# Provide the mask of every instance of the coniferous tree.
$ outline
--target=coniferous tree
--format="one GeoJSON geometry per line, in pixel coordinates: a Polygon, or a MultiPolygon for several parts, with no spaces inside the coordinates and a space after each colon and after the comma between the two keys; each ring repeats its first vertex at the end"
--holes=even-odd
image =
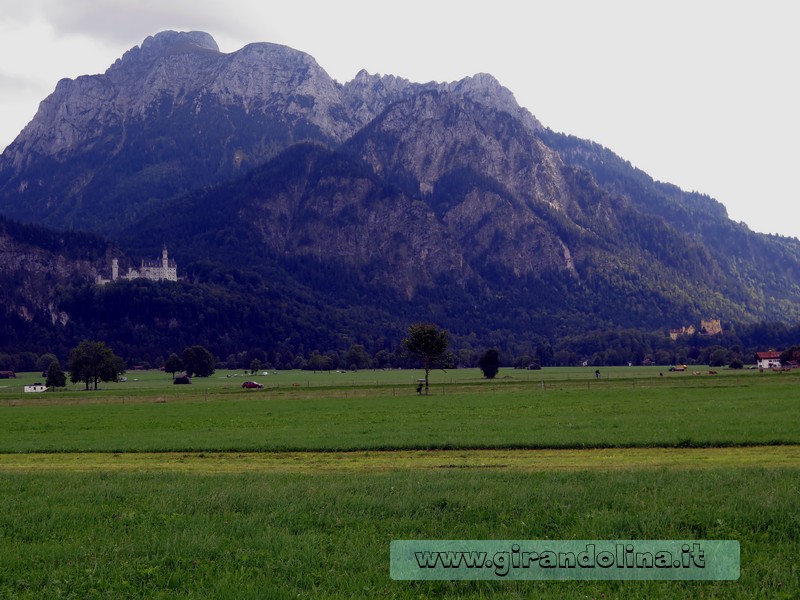
{"type": "Polygon", "coordinates": [[[50,363],[47,369],[46,384],[48,388],[58,388],[66,386],[66,375],[59,364],[58,359],[50,363]]]}
{"type": "Polygon", "coordinates": [[[479,366],[485,378],[492,379],[495,377],[499,370],[500,363],[498,350],[493,348],[486,351],[481,357],[479,361],[479,366]]]}

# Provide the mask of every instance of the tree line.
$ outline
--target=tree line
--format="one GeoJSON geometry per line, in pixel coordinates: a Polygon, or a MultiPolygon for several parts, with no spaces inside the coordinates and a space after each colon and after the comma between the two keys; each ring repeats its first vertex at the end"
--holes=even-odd
{"type": "MultiPolygon", "coordinates": [[[[800,344],[800,328],[776,324],[761,323],[738,328],[728,326],[723,334],[714,336],[695,334],[672,340],[663,332],[645,332],[633,329],[592,332],[584,335],[565,338],[554,344],[543,338],[522,342],[498,334],[487,339],[449,332],[448,349],[450,366],[456,368],[472,368],[479,367],[486,351],[493,350],[498,367],[533,368],[556,366],[593,366],[699,364],[715,366],[753,363],[755,352],[767,350],[786,351],[800,344]]],[[[173,372],[186,371],[197,376],[209,375],[216,368],[234,369],[251,371],[300,369],[314,371],[407,368],[423,366],[421,362],[408,353],[402,339],[392,345],[382,338],[371,346],[357,341],[342,349],[314,350],[308,352],[295,352],[286,344],[269,348],[253,347],[220,357],[204,344],[189,343],[146,360],[128,354],[115,341],[105,342],[117,355],[124,356],[129,367],[158,368],[179,365],[173,372]]],[[[46,373],[52,362],[66,363],[73,350],[69,349],[62,353],[49,351],[39,354],[28,350],[17,353],[0,352],[0,371],[35,372],[46,373]]]]}
{"type": "MultiPolygon", "coordinates": [[[[489,348],[476,357],[475,365],[463,365],[450,349],[450,335],[448,331],[432,323],[416,323],[411,325],[398,350],[397,359],[404,361],[403,366],[421,367],[425,372],[425,379],[420,381],[418,392],[428,394],[430,370],[463,366],[478,366],[487,379],[494,379],[501,366],[534,369],[552,365],[573,367],[573,357],[547,347],[540,347],[533,356],[524,356],[504,365],[498,348],[489,348]]],[[[126,370],[126,364],[105,342],[85,339],[70,351],[67,367],[71,383],[84,383],[86,390],[97,389],[100,382],[116,381],[126,370]]],[[[692,350],[684,354],[671,354],[665,350],[660,350],[656,360],[646,357],[636,364],[706,364],[719,367],[743,368],[742,346],[727,348],[718,344],[709,344],[695,354],[692,350]]],[[[184,377],[207,377],[215,372],[217,360],[209,350],[199,344],[184,349],[181,354],[170,353],[159,367],[175,379],[177,372],[185,372],[184,377]]],[[[387,363],[380,367],[367,353],[363,345],[354,344],[337,364],[333,354],[323,355],[316,351],[299,368],[328,371],[347,363],[346,369],[357,370],[363,368],[387,368],[391,361],[388,354],[383,357],[387,363]]],[[[48,388],[65,387],[67,374],[62,370],[59,358],[50,352],[38,357],[32,353],[25,351],[23,360],[43,371],[48,388]]],[[[242,368],[240,360],[249,361],[246,367],[253,374],[259,370],[276,368],[270,362],[262,362],[263,351],[250,351],[235,357],[236,366],[228,368],[242,368]]],[[[638,338],[634,332],[612,334],[626,349],[619,356],[634,356],[638,346],[635,342],[638,338]]],[[[797,365],[800,361],[800,344],[794,344],[784,349],[781,355],[781,363],[797,365]]],[[[581,364],[595,366],[607,365],[595,355],[591,362],[586,360],[581,364]]],[[[698,335],[684,336],[683,342],[698,340],[698,335]]],[[[7,366],[0,355],[0,370],[7,366]]],[[[685,346],[678,346],[681,352],[685,352],[685,346]]],[[[461,360],[466,356],[461,351],[461,360]]],[[[634,364],[630,359],[626,364],[634,364]]]]}
{"type": "MultiPolygon", "coordinates": [[[[124,359],[116,355],[110,347],[103,341],[85,339],[70,351],[66,367],[67,372],[63,370],[59,358],[48,352],[37,359],[36,364],[42,370],[48,388],[58,388],[65,387],[68,373],[69,379],[73,384],[84,383],[86,390],[97,390],[100,383],[116,381],[126,372],[127,366],[124,359]]],[[[202,346],[196,345],[183,350],[181,357],[173,352],[161,367],[166,372],[171,372],[174,379],[178,371],[185,372],[186,377],[207,377],[214,373],[216,361],[213,355],[202,346]]]]}

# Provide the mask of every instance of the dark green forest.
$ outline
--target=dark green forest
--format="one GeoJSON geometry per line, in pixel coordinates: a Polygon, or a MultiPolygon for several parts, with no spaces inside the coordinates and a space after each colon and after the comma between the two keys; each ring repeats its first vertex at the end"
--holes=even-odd
{"type": "MultiPolygon", "coordinates": [[[[105,341],[128,365],[161,366],[170,353],[179,353],[188,346],[201,345],[211,350],[220,365],[245,369],[257,358],[265,368],[306,368],[318,356],[330,357],[325,364],[331,368],[351,368],[345,358],[353,348],[362,347],[369,358],[369,365],[377,368],[411,366],[400,347],[409,323],[431,320],[451,332],[451,348],[458,366],[475,367],[486,348],[498,348],[502,366],[549,366],[651,364],[667,365],[677,363],[726,365],[738,357],[748,364],[757,350],[789,348],[800,340],[800,327],[777,323],[723,323],[724,334],[713,336],[696,334],[671,340],[664,329],[590,328],[590,320],[575,322],[567,305],[562,313],[548,311],[537,314],[499,304],[485,306],[486,314],[450,312],[444,292],[431,293],[393,315],[369,305],[352,307],[333,300],[342,289],[332,290],[330,304],[299,287],[293,290],[274,290],[259,273],[214,268],[206,263],[195,265],[190,275],[205,279],[205,283],[133,281],[121,281],[103,286],[88,284],[59,290],[59,304],[72,317],[64,327],[37,318],[30,322],[8,313],[0,326],[0,370],[28,370],[33,357],[51,352],[64,362],[71,348],[86,337],[105,341]],[[523,325],[534,334],[524,338],[516,333],[523,325]],[[483,328],[469,327],[477,321],[483,328]]],[[[318,264],[318,272],[308,268],[307,281],[313,284],[315,275],[323,278],[324,268],[318,264]]]]}

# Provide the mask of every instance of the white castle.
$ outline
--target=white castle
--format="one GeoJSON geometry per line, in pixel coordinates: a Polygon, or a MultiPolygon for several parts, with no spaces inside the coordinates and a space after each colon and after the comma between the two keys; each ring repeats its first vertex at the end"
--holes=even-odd
{"type": "Polygon", "coordinates": [[[173,281],[177,281],[177,266],[176,262],[168,257],[168,252],[165,246],[162,251],[162,256],[161,261],[142,261],[141,266],[138,270],[130,268],[126,274],[120,276],[119,271],[118,258],[112,259],[112,274],[110,280],[97,276],[97,283],[102,284],[123,279],[128,280],[139,279],[141,278],[156,281],[164,280],[173,281]]]}

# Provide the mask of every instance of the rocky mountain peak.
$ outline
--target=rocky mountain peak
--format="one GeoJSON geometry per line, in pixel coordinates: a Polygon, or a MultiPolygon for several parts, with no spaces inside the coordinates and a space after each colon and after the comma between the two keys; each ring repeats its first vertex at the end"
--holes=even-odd
{"type": "Polygon", "coordinates": [[[518,104],[512,92],[500,84],[498,80],[490,74],[480,73],[447,83],[430,82],[422,84],[392,75],[371,74],[363,69],[352,80],[344,85],[343,93],[345,103],[358,123],[364,125],[370,122],[393,104],[410,98],[415,95],[425,91],[437,91],[454,95],[491,109],[506,112],[520,120],[529,132],[533,132],[542,128],[541,124],[529,111],[518,104]]]}
{"type": "Polygon", "coordinates": [[[422,87],[418,84],[412,84],[409,80],[389,75],[371,74],[363,69],[352,80],[344,85],[343,90],[344,101],[354,119],[361,125],[366,125],[391,104],[412,96],[415,90],[422,87]]]}
{"type": "Polygon", "coordinates": [[[361,69],[354,78],[348,85],[355,87],[372,86],[379,86],[388,89],[402,90],[410,86],[411,82],[407,79],[391,75],[371,74],[365,69],[361,69]]]}
{"type": "MultiPolygon", "coordinates": [[[[346,120],[333,115],[344,115],[339,86],[308,54],[277,44],[255,43],[229,54],[221,53],[214,38],[203,31],[165,31],[145,39],[142,44],[129,50],[103,74],[61,80],[53,93],[41,103],[38,113],[3,155],[3,161],[18,173],[31,153],[63,160],[73,155],[94,151],[103,143],[103,152],[115,154],[123,151],[133,124],[143,124],[184,111],[192,120],[205,121],[202,110],[213,105],[221,112],[243,110],[245,114],[261,113],[262,120],[276,118],[289,123],[285,127],[290,129],[298,123],[308,123],[319,131],[315,139],[325,136],[340,141],[354,130],[346,120]]],[[[265,155],[251,157],[258,160],[270,157],[265,155]]]]}
{"type": "Polygon", "coordinates": [[[472,100],[482,104],[496,106],[500,105],[504,108],[517,109],[518,105],[511,91],[501,85],[499,81],[492,75],[485,73],[479,73],[472,76],[468,76],[458,81],[449,84],[445,86],[447,90],[468,97],[472,100]]]}
{"type": "Polygon", "coordinates": [[[219,48],[213,37],[208,33],[200,31],[179,32],[173,31],[163,31],[153,36],[146,38],[142,44],[143,51],[171,51],[178,47],[195,47],[199,49],[205,49],[219,52],[219,48]]]}
{"type": "Polygon", "coordinates": [[[164,31],[152,36],[147,37],[140,46],[135,47],[125,53],[122,58],[118,59],[112,68],[122,66],[134,61],[140,61],[149,62],[160,57],[176,54],[186,54],[196,52],[209,52],[220,53],[219,48],[213,37],[208,33],[197,31],[184,32],[164,31]]]}
{"type": "Polygon", "coordinates": [[[486,73],[480,73],[446,85],[446,89],[479,104],[506,112],[519,119],[531,132],[542,128],[541,124],[529,111],[518,104],[512,92],[501,84],[494,76],[486,73]]]}
{"type": "MultiPolygon", "coordinates": [[[[287,46],[263,42],[250,44],[232,53],[222,53],[212,35],[198,31],[162,31],[128,51],[103,74],[64,79],[42,103],[36,116],[0,158],[0,206],[17,218],[35,220],[41,204],[50,208],[53,222],[88,225],[82,214],[92,204],[91,218],[117,213],[116,203],[136,216],[139,202],[163,201],[192,187],[174,181],[193,181],[195,186],[215,183],[271,158],[296,142],[311,141],[336,146],[345,142],[395,105],[404,104],[405,110],[393,114],[383,127],[398,127],[404,147],[418,150],[407,169],[422,182],[435,182],[445,164],[455,168],[456,157],[475,157],[475,152],[461,150],[489,144],[493,149],[485,163],[498,171],[506,160],[502,145],[479,131],[469,114],[482,112],[517,119],[528,133],[541,128],[537,120],[517,104],[512,93],[490,75],[482,73],[452,83],[415,83],[401,77],[360,71],[350,83],[338,84],[310,55],[287,46]],[[429,112],[445,119],[447,131],[434,126],[435,135],[423,127],[417,138],[433,144],[443,154],[423,168],[427,148],[405,135],[404,130],[418,132],[417,123],[406,123],[405,111],[414,119],[429,112]],[[431,102],[413,99],[428,93],[456,103],[431,102]],[[206,149],[187,160],[186,148],[206,149]],[[64,167],[57,173],[46,165],[53,160],[64,167]],[[116,177],[106,177],[104,172],[120,172],[116,177]],[[164,175],[161,180],[152,178],[153,172],[164,175]]],[[[489,132],[497,123],[484,123],[489,132]]]]}
{"type": "Polygon", "coordinates": [[[508,91],[491,78],[477,78],[451,84],[435,84],[391,105],[370,123],[368,128],[348,142],[348,147],[378,173],[392,173],[401,178],[411,178],[418,182],[420,191],[429,192],[437,189],[437,182],[455,173],[471,173],[499,183],[525,203],[542,203],[561,209],[568,207],[569,200],[562,172],[563,164],[556,153],[548,149],[532,132],[539,124],[528,112],[516,105],[512,95],[497,107],[489,101],[491,89],[500,96],[508,91]]]}

